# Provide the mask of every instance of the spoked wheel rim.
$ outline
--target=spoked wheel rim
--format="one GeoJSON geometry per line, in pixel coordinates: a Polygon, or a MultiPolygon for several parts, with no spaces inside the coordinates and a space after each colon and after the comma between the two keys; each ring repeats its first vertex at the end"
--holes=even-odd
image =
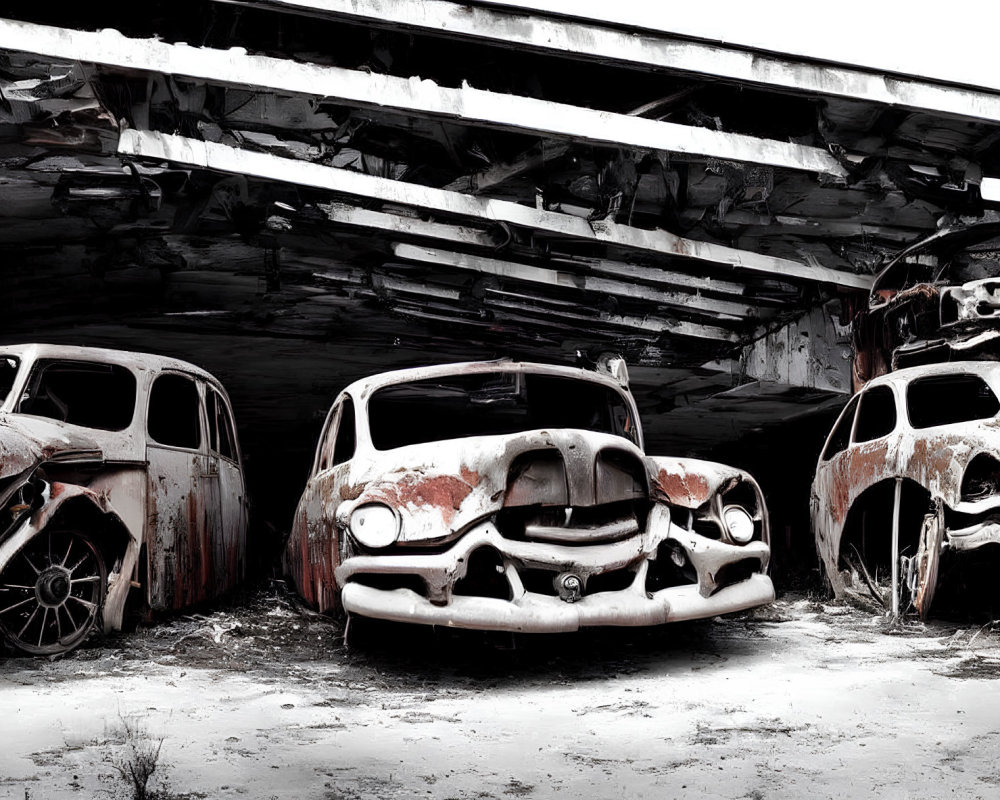
{"type": "Polygon", "coordinates": [[[75,530],[42,531],[30,540],[0,571],[0,631],[9,642],[26,653],[46,655],[67,652],[85,640],[98,621],[105,594],[107,577],[105,565],[99,551],[88,537],[75,530]]]}

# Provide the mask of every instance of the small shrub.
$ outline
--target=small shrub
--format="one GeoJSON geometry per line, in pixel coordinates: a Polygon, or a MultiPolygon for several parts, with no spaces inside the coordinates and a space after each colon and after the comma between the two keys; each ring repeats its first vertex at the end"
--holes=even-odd
{"type": "Polygon", "coordinates": [[[150,781],[158,767],[164,737],[156,738],[149,733],[141,717],[137,715],[119,715],[120,724],[113,733],[120,743],[116,750],[107,754],[104,759],[113,769],[123,784],[116,796],[130,800],[159,800],[168,796],[150,787],[150,781]]]}

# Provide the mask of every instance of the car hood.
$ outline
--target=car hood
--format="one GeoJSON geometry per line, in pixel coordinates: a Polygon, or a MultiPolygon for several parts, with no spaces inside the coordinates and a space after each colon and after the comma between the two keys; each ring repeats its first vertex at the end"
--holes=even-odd
{"type": "Polygon", "coordinates": [[[351,464],[347,480],[341,487],[337,515],[340,524],[346,526],[354,509],[366,503],[383,503],[397,510],[401,519],[400,541],[445,539],[507,506],[549,505],[590,506],[615,500],[607,494],[620,488],[628,497],[647,496],[649,466],[641,451],[629,441],[618,436],[572,429],[530,431],[511,435],[479,437],[420,444],[387,451],[356,455],[351,464]],[[606,477],[609,468],[600,465],[614,463],[615,476],[626,473],[636,479],[598,479],[598,468],[606,477]],[[560,465],[565,475],[563,496],[551,489],[558,481],[560,465]]]}
{"type": "Polygon", "coordinates": [[[68,458],[78,455],[89,458],[100,458],[101,449],[95,440],[75,428],[56,421],[21,415],[1,415],[0,420],[0,479],[8,478],[22,473],[40,463],[52,459],[68,458]]]}
{"type": "Polygon", "coordinates": [[[741,480],[755,483],[749,474],[737,468],[715,462],[686,458],[662,457],[648,457],[653,496],[668,503],[693,510],[700,507],[716,494],[723,492],[734,483],[741,480]]]}

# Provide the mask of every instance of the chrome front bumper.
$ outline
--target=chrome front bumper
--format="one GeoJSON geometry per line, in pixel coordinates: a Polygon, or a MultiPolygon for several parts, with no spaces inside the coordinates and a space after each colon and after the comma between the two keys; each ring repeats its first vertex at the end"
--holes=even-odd
{"type": "Polygon", "coordinates": [[[769,545],[758,541],[741,547],[710,539],[671,524],[667,508],[655,507],[644,530],[621,541],[581,545],[506,540],[489,521],[475,527],[442,553],[406,555],[362,555],[349,558],[335,570],[345,612],[396,621],[474,629],[534,632],[572,631],[585,626],[638,626],[709,617],[767,604],[774,600],[773,584],[765,573],[769,558],[769,545]],[[526,591],[517,570],[524,567],[569,572],[586,577],[624,568],[635,572],[628,588],[585,594],[572,603],[557,596],[526,591]],[[471,553],[482,546],[494,548],[502,557],[511,592],[510,600],[452,594],[455,581],[464,577],[471,553]],[[660,544],[668,540],[682,549],[698,576],[698,583],[665,588],[648,594],[646,590],[647,572],[660,544]],[[427,597],[407,588],[379,589],[351,580],[364,575],[418,575],[427,585],[427,597]],[[720,587],[717,579],[726,565],[756,559],[760,568],[744,580],[720,587]]]}
{"type": "Polygon", "coordinates": [[[342,591],[343,608],[349,613],[395,621],[471,629],[537,633],[574,631],[586,626],[644,626],[716,616],[767,604],[774,600],[774,589],[769,575],[755,574],[748,579],[720,590],[708,598],[702,597],[696,584],[663,589],[648,597],[644,592],[631,589],[589,595],[571,604],[557,597],[528,593],[511,601],[485,598],[455,596],[446,606],[437,606],[409,589],[380,590],[357,584],[348,584],[342,591]]]}

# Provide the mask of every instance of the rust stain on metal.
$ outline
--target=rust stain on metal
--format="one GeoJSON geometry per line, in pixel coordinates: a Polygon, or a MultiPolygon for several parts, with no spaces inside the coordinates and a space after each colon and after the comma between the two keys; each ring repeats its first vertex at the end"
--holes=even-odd
{"type": "MultiPolygon", "coordinates": [[[[76,621],[72,615],[30,614],[29,598],[14,605],[15,613],[0,619],[0,634],[17,647],[31,653],[56,654],[77,645],[93,627],[102,623],[105,631],[120,629],[127,600],[134,599],[151,611],[180,608],[215,597],[233,587],[243,576],[246,529],[245,485],[238,461],[215,451],[204,430],[198,448],[148,439],[146,413],[134,413],[120,432],[87,425],[86,415],[74,417],[74,425],[63,422],[64,411],[50,416],[44,402],[27,413],[9,409],[0,415],[0,477],[11,487],[0,502],[10,504],[20,486],[34,481],[33,495],[41,499],[37,510],[23,519],[0,541],[0,576],[17,569],[15,556],[54,520],[97,545],[90,577],[103,587],[83,628],[68,633],[59,627],[76,621]],[[221,457],[225,462],[223,472],[215,467],[221,457]]],[[[61,380],[89,381],[87,390],[128,392],[120,398],[108,397],[108,407],[152,408],[148,400],[162,372],[191,383],[192,410],[203,419],[202,398],[213,396],[216,410],[227,418],[231,413],[224,390],[210,374],[186,362],[154,355],[86,347],[32,344],[4,347],[9,362],[17,363],[16,396],[33,402],[34,385],[27,376],[53,369],[61,380]],[[94,387],[95,376],[111,372],[133,379],[94,387]],[[80,364],[72,372],[60,372],[66,362],[80,364]]]]}
{"type": "MultiPolygon", "coordinates": [[[[771,602],[774,588],[766,574],[769,555],[767,512],[759,486],[743,471],[711,462],[646,456],[636,408],[621,373],[502,361],[418,368],[379,375],[347,386],[341,395],[355,399],[358,444],[351,461],[334,470],[318,469],[304,488],[283,561],[304,599],[324,611],[341,607],[349,613],[413,622],[499,630],[542,631],[571,630],[590,625],[641,625],[704,617],[771,602]],[[512,430],[483,436],[456,437],[448,426],[430,427],[425,439],[375,451],[363,400],[386,386],[432,382],[463,374],[481,374],[490,385],[513,385],[516,374],[542,375],[564,379],[573,398],[573,383],[607,391],[600,397],[616,397],[629,424],[614,432],[602,426],[512,430]],[[558,597],[573,607],[539,603],[536,588],[518,576],[524,569],[551,573],[549,586],[564,572],[558,597]],[[753,527],[740,543],[720,517],[728,492],[744,509],[753,527]],[[718,533],[672,525],[670,505],[693,509],[696,518],[714,525],[718,533]],[[630,578],[628,588],[587,590],[587,577],[614,572],[630,578]],[[655,557],[668,540],[690,568],[682,579],[663,573],[677,562],[655,557]],[[657,572],[642,592],[630,588],[637,575],[657,572]],[[510,504],[511,485],[529,485],[520,503],[510,504]],[[391,515],[371,506],[382,504],[393,510],[391,515]],[[558,501],[546,488],[559,485],[558,501]]],[[[327,433],[317,445],[315,464],[320,465],[331,444],[327,433]]],[[[488,420],[489,404],[471,405],[488,420]]],[[[531,388],[514,402],[530,404],[531,388]]],[[[590,418],[585,407],[575,417],[590,418]]],[[[591,395],[580,391],[581,404],[591,395]]]]}
{"type": "Polygon", "coordinates": [[[913,449],[910,464],[911,471],[919,470],[927,474],[933,474],[946,477],[951,475],[951,469],[954,453],[949,437],[930,437],[916,438],[913,443],[913,449]]]}
{"type": "Polygon", "coordinates": [[[349,501],[354,500],[361,496],[365,489],[365,485],[363,484],[352,485],[348,484],[345,484],[340,487],[339,494],[341,501],[349,501]]]}
{"type": "Polygon", "coordinates": [[[440,509],[445,525],[450,525],[456,511],[460,508],[461,504],[471,492],[473,487],[463,479],[449,475],[441,475],[424,477],[411,474],[405,476],[401,481],[393,485],[390,492],[395,494],[397,504],[420,506],[427,505],[440,509]]]}
{"type": "Polygon", "coordinates": [[[472,488],[476,488],[479,484],[480,480],[480,476],[479,472],[475,471],[464,465],[463,465],[460,470],[461,479],[472,488]]]}
{"type": "Polygon", "coordinates": [[[830,497],[830,511],[836,521],[841,522],[845,520],[852,501],[852,488],[858,485],[868,486],[887,476],[888,443],[884,440],[870,444],[866,444],[848,452],[836,472],[830,497]]]}
{"type": "Polygon", "coordinates": [[[708,482],[702,474],[684,472],[679,473],[661,469],[656,476],[656,487],[665,499],[669,502],[679,503],[685,506],[700,506],[708,499],[711,493],[708,482]]]}

